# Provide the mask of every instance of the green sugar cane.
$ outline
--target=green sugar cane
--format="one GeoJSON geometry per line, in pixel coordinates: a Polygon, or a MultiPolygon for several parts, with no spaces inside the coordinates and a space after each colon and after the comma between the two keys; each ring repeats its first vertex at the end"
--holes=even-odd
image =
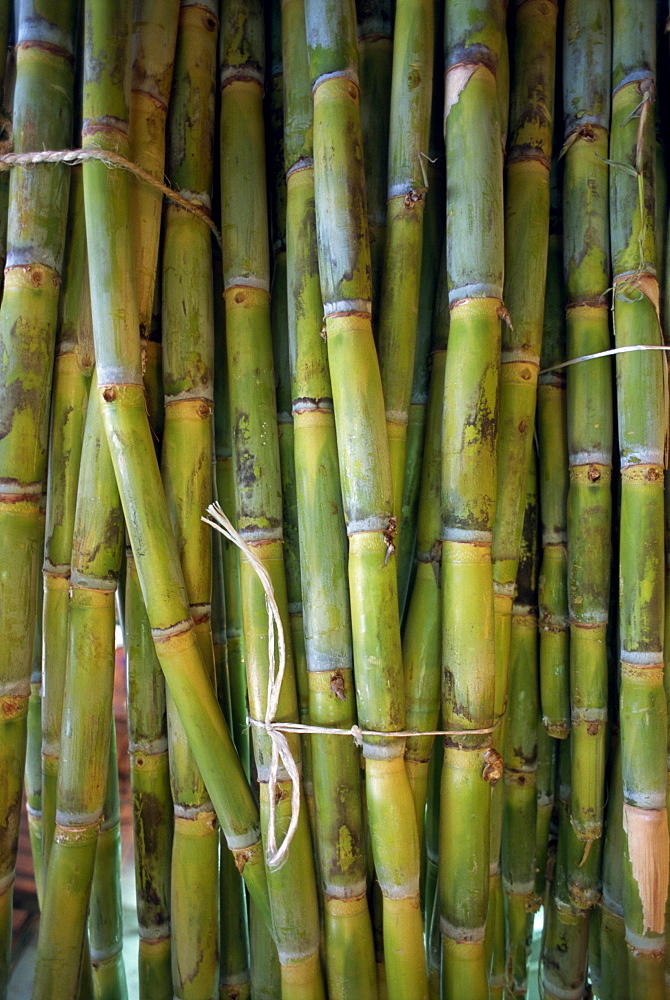
{"type": "MultiPolygon", "coordinates": [[[[567,372],[570,484],[568,496],[568,581],[571,636],[570,652],[572,741],[573,745],[571,819],[578,836],[587,841],[601,836],[603,811],[607,697],[606,631],[609,607],[610,565],[612,422],[611,364],[608,358],[572,365],[567,372]]],[[[608,3],[568,4],[564,80],[565,133],[564,210],[564,253],[567,349],[569,359],[609,348],[609,331],[607,291],[610,286],[607,180],[607,151],[610,105],[607,83],[610,71],[610,12],[608,3]],[[588,25],[586,49],[576,39],[588,25]]]]}
{"type": "Polygon", "coordinates": [[[60,299],[59,317],[52,397],[52,405],[43,578],[43,652],[41,702],[41,719],[43,866],[46,871],[55,820],[57,779],[68,638],[68,614],[71,553],[80,461],[93,355],[87,268],[82,174],[79,166],[72,173],[68,228],[68,248],[64,259],[63,293],[60,299]]]}
{"type": "Polygon", "coordinates": [[[566,738],[570,724],[568,592],[567,587],[567,518],[568,462],[566,404],[566,376],[563,370],[552,370],[551,366],[565,361],[565,313],[563,271],[563,247],[558,164],[555,159],[552,168],[550,227],[542,348],[537,395],[537,420],[542,557],[538,584],[540,695],[543,724],[551,738],[566,738]]]}
{"type": "Polygon", "coordinates": [[[386,232],[380,314],[377,335],[380,368],[385,407],[393,490],[393,508],[397,523],[398,538],[402,537],[402,502],[406,459],[407,429],[416,341],[422,254],[423,224],[427,182],[423,159],[428,145],[433,75],[434,0],[396,3],[389,142],[386,232]]]}
{"type": "Polygon", "coordinates": [[[45,878],[33,993],[35,1000],[74,995],[79,977],[98,836],[107,787],[115,653],[114,632],[115,622],[114,599],[123,550],[123,519],[112,465],[104,434],[95,381],[88,409],[72,543],[67,669],[64,687],[61,742],[53,842],[45,878]]]}
{"type": "MultiPolygon", "coordinates": [[[[326,345],[321,335],[323,309],[320,290],[316,235],[311,93],[305,36],[305,13],[303,0],[285,0],[282,10],[285,87],[285,156],[288,196],[287,226],[288,308],[294,425],[295,459],[310,720],[316,725],[349,728],[356,719],[349,603],[346,568],[346,536],[343,519],[335,424],[326,345]]],[[[371,924],[366,895],[366,866],[359,754],[351,742],[337,737],[320,736],[311,741],[316,811],[314,832],[324,898],[326,976],[331,998],[378,996],[371,924]]]]}
{"type": "MultiPolygon", "coordinates": [[[[314,170],[319,273],[324,310],[344,512],[349,540],[349,585],[358,716],[362,727],[388,732],[403,730],[405,720],[402,664],[393,534],[391,477],[381,381],[372,335],[370,261],[362,154],[358,60],[353,3],[343,2],[323,7],[310,1],[305,5],[310,73],[314,97],[314,170]]],[[[419,898],[419,846],[410,788],[403,760],[402,739],[364,739],[367,808],[375,867],[383,899],[385,957],[389,997],[423,997],[427,989],[419,898]]]]}
{"type": "Polygon", "coordinates": [[[364,156],[367,211],[371,264],[373,329],[379,318],[386,229],[387,178],[393,54],[393,5],[391,0],[358,0],[356,6],[361,96],[361,126],[364,156]]]}
{"type": "MultiPolygon", "coordinates": [[[[668,830],[666,808],[667,708],[663,689],[664,567],[663,483],[665,462],[667,368],[656,350],[616,356],[617,394],[621,476],[619,621],[621,677],[619,705],[623,786],[623,820],[630,862],[623,867],[623,905],[629,956],[630,997],[659,995],[663,988],[663,956],[668,873],[668,830]]],[[[654,229],[655,215],[653,164],[655,153],[653,96],[655,72],[654,8],[645,2],[632,8],[618,2],[613,5],[612,118],[610,141],[610,228],[614,292],[614,327],[617,346],[661,343],[654,229]]]]}
{"type": "MultiPolygon", "coordinates": [[[[275,716],[278,720],[298,721],[297,695],[288,616],[288,603],[282,541],[282,506],[276,405],[270,325],[269,252],[262,101],[265,69],[262,6],[230,0],[222,8],[221,55],[221,185],[224,291],[237,528],[242,539],[252,546],[269,573],[282,618],[286,643],[286,669],[275,716]]],[[[282,866],[268,868],[268,884],[284,991],[294,990],[297,996],[319,998],[324,994],[318,951],[319,939],[317,896],[307,812],[301,809],[297,831],[282,866]]],[[[268,615],[263,587],[250,560],[243,555],[240,568],[241,596],[250,716],[265,719],[270,662],[268,652],[268,615]]],[[[272,743],[267,733],[255,728],[253,738],[265,843],[269,816],[268,785],[272,743]]],[[[283,841],[291,808],[292,783],[282,764],[278,773],[277,828],[283,841]]],[[[300,768],[300,736],[287,737],[294,758],[300,768]]]]}
{"type": "Polygon", "coordinates": [[[442,480],[442,723],[445,729],[462,730],[462,735],[445,738],[440,817],[440,920],[443,960],[442,997],[488,997],[488,971],[485,942],[489,889],[489,840],[488,835],[491,799],[487,762],[491,756],[491,733],[467,736],[468,729],[489,729],[494,723],[495,683],[493,569],[491,551],[496,492],[497,423],[503,272],[503,178],[502,147],[489,137],[500,135],[498,79],[505,11],[502,3],[484,2],[466,7],[454,2],[447,5],[445,19],[445,131],[447,179],[447,237],[446,248],[450,322],[446,364],[442,480]],[[469,126],[474,115],[482,124],[476,131],[469,126]]]}
{"type": "MultiPolygon", "coordinates": [[[[67,166],[53,164],[13,170],[10,178],[6,268],[0,318],[0,427],[0,627],[4,640],[0,663],[0,697],[2,704],[0,735],[0,780],[5,792],[4,820],[0,832],[0,997],[6,994],[11,943],[13,883],[25,755],[27,715],[37,604],[37,592],[42,552],[40,548],[40,501],[46,476],[49,410],[61,270],[64,248],[70,178],[67,166]]],[[[47,16],[40,6],[27,0],[17,7],[16,44],[17,65],[13,115],[13,145],[17,153],[68,148],[72,140],[73,100],[74,3],[65,2],[47,16]]]]}
{"type": "MultiPolygon", "coordinates": [[[[211,617],[212,585],[212,537],[201,517],[213,499],[212,436],[214,333],[211,234],[203,222],[178,206],[168,205],[165,213],[162,282],[163,379],[165,418],[161,458],[161,471],[197,639],[213,690],[215,686],[211,617]]],[[[170,778],[174,810],[171,889],[172,976],[174,995],[187,1000],[214,995],[218,982],[218,884],[219,836],[214,810],[173,699],[168,694],[167,707],[170,778]]],[[[216,3],[193,5],[185,3],[181,5],[169,122],[168,175],[175,188],[188,191],[193,202],[209,207],[212,178],[218,21],[216,3]]]]}

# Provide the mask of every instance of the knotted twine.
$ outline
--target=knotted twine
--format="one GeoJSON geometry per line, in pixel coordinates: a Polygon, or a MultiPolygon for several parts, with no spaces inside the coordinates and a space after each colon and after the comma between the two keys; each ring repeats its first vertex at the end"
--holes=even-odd
{"type": "MultiPolygon", "coordinates": [[[[178,192],[161,182],[143,168],[115,152],[94,147],[81,149],[18,153],[3,153],[0,157],[0,170],[8,170],[14,167],[29,167],[40,164],[63,164],[72,166],[89,161],[97,160],[109,166],[123,169],[153,187],[178,206],[196,216],[208,226],[221,247],[221,236],[207,209],[186,192],[178,192]]],[[[0,142],[0,149],[4,146],[0,142]]]]}
{"type": "Polygon", "coordinates": [[[286,665],[286,651],[284,631],[280,613],[269,574],[256,553],[239,535],[217,502],[208,506],[207,511],[211,518],[203,517],[203,521],[221,533],[245,554],[263,586],[268,617],[268,647],[269,665],[267,699],[264,723],[258,723],[269,734],[272,751],[268,783],[269,817],[266,852],[267,865],[271,868],[278,868],[285,861],[290,843],[297,828],[300,805],[300,774],[284,733],[273,725],[273,720],[278,707],[280,692],[286,665]],[[277,849],[276,820],[276,799],[278,775],[278,766],[280,757],[292,782],[291,815],[289,826],[281,846],[277,849]],[[279,666],[275,671],[275,632],[279,656],[279,666]]]}

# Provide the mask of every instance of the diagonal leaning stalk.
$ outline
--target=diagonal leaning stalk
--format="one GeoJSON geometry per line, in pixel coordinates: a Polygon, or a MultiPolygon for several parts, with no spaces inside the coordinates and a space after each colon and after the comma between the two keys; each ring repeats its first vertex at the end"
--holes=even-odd
{"type": "MultiPolygon", "coordinates": [[[[621,477],[619,621],[621,678],[620,711],[624,832],[627,836],[630,864],[624,864],[623,904],[629,959],[630,997],[659,997],[664,992],[663,963],[657,960],[665,951],[665,913],[668,885],[668,827],[666,799],[667,706],[663,687],[664,591],[664,509],[663,486],[667,444],[668,370],[658,350],[617,355],[617,398],[621,477]]],[[[610,224],[614,295],[614,325],[616,345],[661,344],[654,230],[655,215],[653,186],[655,59],[655,5],[647,0],[632,6],[617,0],[613,3],[612,116],[610,143],[610,224]]]]}
{"type": "Polygon", "coordinates": [[[490,732],[468,736],[468,730],[488,729],[494,722],[495,677],[492,536],[496,494],[496,456],[503,271],[503,166],[500,136],[498,78],[505,14],[504,3],[485,0],[467,6],[452,0],[445,9],[445,123],[447,194],[446,252],[450,321],[446,364],[442,459],[442,724],[446,730],[463,730],[459,736],[445,738],[441,789],[439,894],[443,960],[442,995],[445,1000],[488,998],[488,973],[484,940],[489,894],[489,827],[491,791],[487,778],[498,778],[487,765],[492,753],[490,732]]]}
{"type": "MultiPolygon", "coordinates": [[[[345,519],[349,538],[349,584],[358,715],[361,727],[387,732],[403,730],[405,721],[404,689],[393,538],[393,496],[381,379],[372,335],[370,263],[360,125],[360,98],[354,3],[343,0],[326,5],[309,0],[305,4],[308,51],[314,100],[314,167],[318,254],[345,519]]],[[[411,791],[404,764],[402,738],[364,738],[367,807],[376,874],[383,896],[385,957],[389,997],[410,1000],[426,996],[427,986],[419,895],[420,852],[411,791]]]]}
{"type": "MultiPolygon", "coordinates": [[[[141,374],[139,332],[132,280],[132,250],[129,238],[129,178],[125,171],[91,163],[83,167],[93,324],[102,413],[129,534],[159,660],[230,848],[235,855],[252,895],[266,919],[270,920],[257,808],[233,746],[198,647],[146,413],[141,374]]],[[[84,98],[84,145],[113,148],[127,155],[127,95],[116,67],[123,66],[128,54],[128,25],[126,4],[87,5],[84,98]]]]}
{"type": "MultiPolygon", "coordinates": [[[[298,722],[298,705],[290,636],[282,538],[282,512],[277,419],[270,326],[269,257],[263,110],[264,58],[263,10],[260,1],[226,0],[222,7],[221,56],[221,188],[224,290],[237,527],[240,537],[250,545],[269,573],[280,610],[286,641],[286,670],[279,694],[276,719],[298,722]]],[[[268,883],[276,941],[281,964],[282,991],[300,998],[322,998],[317,897],[307,809],[300,809],[296,833],[282,864],[268,868],[268,883]]],[[[243,556],[240,567],[241,595],[250,715],[259,721],[266,717],[270,663],[268,647],[268,617],[265,592],[249,558],[243,556]]],[[[253,737],[265,842],[270,810],[268,786],[272,753],[269,735],[255,727],[253,737]]],[[[291,807],[293,782],[282,764],[278,772],[278,822],[284,834],[291,807]]],[[[300,736],[288,736],[290,750],[300,770],[300,736]]]]}
{"type": "MultiPolygon", "coordinates": [[[[214,336],[211,234],[203,222],[173,203],[165,208],[162,281],[163,382],[165,409],[161,470],[198,643],[213,689],[215,684],[211,618],[212,586],[212,536],[201,517],[213,499],[212,439],[214,336]]],[[[187,1000],[214,996],[218,982],[218,829],[214,810],[173,699],[168,694],[168,740],[171,786],[174,808],[171,892],[172,975],[174,996],[187,1000]]],[[[181,4],[169,120],[168,176],[175,189],[188,192],[189,199],[209,209],[211,201],[218,24],[218,1],[181,4]]]]}
{"type": "MultiPolygon", "coordinates": [[[[37,593],[42,552],[40,548],[40,501],[46,476],[49,410],[61,269],[63,255],[70,179],[67,167],[59,165],[14,169],[11,174],[6,266],[0,318],[0,628],[3,642],[0,660],[0,785],[3,789],[3,819],[0,828],[0,998],[6,993],[12,925],[12,891],[21,803],[26,737],[26,724],[37,607],[37,593]]],[[[67,0],[47,15],[40,4],[26,0],[17,5],[17,73],[14,100],[13,140],[15,152],[67,148],[72,140],[73,93],[74,3],[67,0]]]]}
{"type": "MultiPolygon", "coordinates": [[[[323,314],[317,256],[312,131],[313,111],[305,35],[304,0],[284,0],[282,11],[285,93],[285,161],[287,176],[287,244],[288,304],[299,531],[309,695],[309,718],[314,725],[348,728],[355,722],[355,696],[346,564],[347,554],[342,507],[335,424],[326,345],[321,335],[323,314]]],[[[330,998],[377,998],[377,983],[371,924],[366,895],[366,862],[359,754],[351,741],[320,735],[311,741],[316,813],[315,833],[324,897],[326,971],[330,998]]]]}
{"type": "Polygon", "coordinates": [[[387,216],[380,314],[377,333],[379,360],[385,406],[393,491],[393,509],[398,537],[400,533],[407,444],[407,428],[417,332],[417,321],[422,264],[422,244],[427,181],[425,162],[428,150],[433,74],[434,24],[434,0],[397,0],[395,14],[387,188],[387,216]]]}
{"type": "MultiPolygon", "coordinates": [[[[586,841],[601,837],[604,805],[608,683],[606,636],[610,597],[611,531],[612,395],[610,358],[604,358],[569,366],[567,374],[570,482],[568,496],[568,584],[570,629],[571,741],[572,745],[571,820],[578,837],[586,841]]],[[[564,193],[564,261],[566,300],[567,357],[572,358],[609,349],[609,292],[610,284],[607,151],[610,110],[609,92],[611,28],[610,3],[596,0],[587,3],[570,1],[566,4],[564,95],[565,120],[564,193]]]]}
{"type": "Polygon", "coordinates": [[[54,1000],[75,995],[79,978],[98,838],[107,785],[115,652],[114,634],[115,618],[114,601],[123,548],[123,521],[118,491],[103,428],[96,382],[94,377],[82,451],[72,549],[67,667],[62,711],[61,756],[58,773],[57,804],[53,842],[45,879],[33,992],[34,1000],[54,1000]]]}

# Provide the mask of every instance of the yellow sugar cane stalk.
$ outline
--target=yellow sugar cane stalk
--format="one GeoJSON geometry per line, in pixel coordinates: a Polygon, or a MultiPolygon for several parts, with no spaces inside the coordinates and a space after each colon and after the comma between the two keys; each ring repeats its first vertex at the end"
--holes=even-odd
{"type": "Polygon", "coordinates": [[[490,733],[494,720],[495,670],[493,570],[491,551],[496,493],[496,458],[503,273],[503,170],[498,95],[505,13],[504,3],[483,0],[468,7],[457,2],[447,3],[445,19],[445,124],[447,191],[446,257],[450,320],[446,361],[442,461],[442,721],[445,729],[462,732],[444,740],[440,821],[439,898],[442,941],[442,998],[488,997],[488,972],[485,939],[489,890],[489,828],[491,789],[487,779],[501,776],[490,733]],[[470,127],[474,116],[480,123],[477,129],[470,127]]]}

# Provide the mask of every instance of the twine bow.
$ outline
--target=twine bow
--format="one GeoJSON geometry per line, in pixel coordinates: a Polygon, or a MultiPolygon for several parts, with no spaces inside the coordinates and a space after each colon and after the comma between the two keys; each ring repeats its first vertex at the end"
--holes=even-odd
{"type": "Polygon", "coordinates": [[[247,557],[263,586],[268,616],[268,644],[269,666],[267,701],[264,721],[250,720],[253,724],[267,732],[271,742],[271,760],[268,781],[269,819],[266,841],[266,860],[269,867],[277,870],[286,859],[289,847],[297,829],[301,796],[299,771],[284,733],[273,725],[286,665],[286,649],[283,625],[270,577],[264,565],[252,548],[242,539],[217,502],[206,508],[210,518],[202,517],[203,521],[218,531],[239,548],[247,557]],[[276,817],[278,768],[280,758],[292,782],[291,816],[289,826],[281,845],[277,847],[276,817]],[[275,673],[275,633],[280,661],[275,673]]]}

